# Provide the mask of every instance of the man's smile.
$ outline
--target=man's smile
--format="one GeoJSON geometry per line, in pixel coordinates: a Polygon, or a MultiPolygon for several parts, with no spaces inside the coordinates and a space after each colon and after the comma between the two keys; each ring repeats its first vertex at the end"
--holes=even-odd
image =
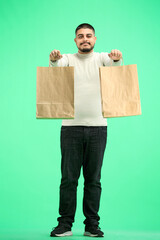
{"type": "Polygon", "coordinates": [[[83,43],[80,45],[89,45],[89,43],[83,43]]]}

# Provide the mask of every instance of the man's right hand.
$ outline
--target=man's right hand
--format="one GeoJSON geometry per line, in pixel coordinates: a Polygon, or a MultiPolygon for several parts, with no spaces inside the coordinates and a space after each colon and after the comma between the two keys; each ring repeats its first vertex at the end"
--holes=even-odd
{"type": "Polygon", "coordinates": [[[55,61],[60,59],[64,56],[61,55],[59,50],[54,50],[50,53],[49,57],[50,55],[50,60],[53,61],[55,61]]]}

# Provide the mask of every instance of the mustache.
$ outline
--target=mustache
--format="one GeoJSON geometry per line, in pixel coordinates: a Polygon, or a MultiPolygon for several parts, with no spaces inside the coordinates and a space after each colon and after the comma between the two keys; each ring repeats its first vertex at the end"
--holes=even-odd
{"type": "Polygon", "coordinates": [[[84,42],[79,45],[83,45],[85,43],[89,44],[90,46],[90,43],[86,42],[84,42]]]}

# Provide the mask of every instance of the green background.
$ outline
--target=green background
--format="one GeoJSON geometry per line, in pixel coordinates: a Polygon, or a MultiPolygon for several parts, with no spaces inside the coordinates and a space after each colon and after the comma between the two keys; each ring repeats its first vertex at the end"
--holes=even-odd
{"type": "MultiPolygon", "coordinates": [[[[137,116],[108,119],[108,141],[102,171],[102,192],[100,209],[99,213],[101,218],[100,225],[106,234],[108,240],[115,239],[157,239],[160,228],[160,152],[159,147],[160,139],[160,100],[159,96],[160,84],[160,17],[159,13],[160,1],[140,1],[116,0],[112,1],[104,0],[71,1],[63,0],[33,0],[23,1],[9,0],[0,2],[0,93],[0,228],[2,239],[47,239],[52,228],[57,225],[59,199],[60,169],[60,136],[61,120],[53,119],[36,119],[36,76],[37,66],[48,66],[50,52],[55,49],[60,50],[62,54],[78,52],[74,40],[74,32],[76,27],[83,22],[88,22],[95,27],[97,39],[94,52],[110,52],[113,48],[122,51],[125,65],[132,64],[137,64],[142,111],[142,116],[137,116]]],[[[74,236],[81,240],[84,228],[83,222],[84,218],[82,211],[83,179],[82,174],[79,180],[77,208],[73,230],[74,236]]]]}

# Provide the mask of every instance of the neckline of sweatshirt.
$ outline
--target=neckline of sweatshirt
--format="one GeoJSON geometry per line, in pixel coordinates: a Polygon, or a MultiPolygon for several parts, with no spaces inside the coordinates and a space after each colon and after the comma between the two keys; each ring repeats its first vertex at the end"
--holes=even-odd
{"type": "Polygon", "coordinates": [[[82,54],[78,52],[74,55],[77,55],[77,57],[84,60],[85,59],[90,59],[92,56],[93,58],[94,52],[89,53],[85,54],[82,54]]]}

